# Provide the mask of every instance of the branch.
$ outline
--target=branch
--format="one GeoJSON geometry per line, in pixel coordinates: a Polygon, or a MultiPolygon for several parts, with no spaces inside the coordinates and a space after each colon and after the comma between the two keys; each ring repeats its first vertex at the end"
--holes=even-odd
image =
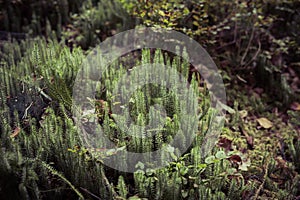
{"type": "Polygon", "coordinates": [[[268,174],[268,169],[269,163],[267,159],[267,163],[266,163],[264,171],[265,171],[262,183],[261,183],[254,196],[252,199],[253,200],[259,199],[258,198],[258,197],[260,193],[263,188],[264,185],[268,174]]]}

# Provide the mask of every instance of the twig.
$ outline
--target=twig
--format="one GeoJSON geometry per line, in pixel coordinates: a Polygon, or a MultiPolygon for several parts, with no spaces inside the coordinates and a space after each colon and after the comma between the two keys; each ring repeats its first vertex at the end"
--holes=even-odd
{"type": "Polygon", "coordinates": [[[116,198],[118,196],[112,185],[110,183],[105,175],[103,168],[101,168],[102,179],[103,179],[105,184],[108,189],[112,194],[113,197],[116,198]]]}
{"type": "Polygon", "coordinates": [[[242,66],[244,66],[245,62],[244,61],[250,49],[251,44],[254,36],[254,33],[255,27],[253,27],[251,33],[251,35],[249,41],[247,45],[247,47],[242,57],[240,64],[242,66]]]}
{"type": "Polygon", "coordinates": [[[101,200],[102,199],[91,192],[86,189],[82,187],[80,187],[80,189],[92,196],[96,198],[97,199],[101,200]]]}
{"type": "Polygon", "coordinates": [[[247,66],[256,59],[261,50],[261,44],[259,40],[258,42],[258,49],[253,57],[249,60],[245,66],[247,66]]]}
{"type": "Polygon", "coordinates": [[[49,96],[44,92],[42,91],[44,90],[39,87],[37,85],[36,88],[40,94],[46,98],[47,99],[51,101],[52,101],[52,98],[49,96]]]}
{"type": "Polygon", "coordinates": [[[266,180],[268,173],[268,168],[269,164],[268,159],[265,167],[265,170],[263,171],[265,171],[262,183],[261,183],[254,196],[252,199],[252,200],[256,200],[258,197],[261,191],[262,190],[266,180]]]}
{"type": "Polygon", "coordinates": [[[33,103],[32,101],[29,106],[26,108],[23,116],[22,119],[25,119],[27,117],[28,111],[32,105],[33,103]]]}

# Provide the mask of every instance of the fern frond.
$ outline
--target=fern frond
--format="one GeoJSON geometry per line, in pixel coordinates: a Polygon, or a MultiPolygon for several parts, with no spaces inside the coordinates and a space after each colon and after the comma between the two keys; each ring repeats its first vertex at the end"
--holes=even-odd
{"type": "Polygon", "coordinates": [[[68,185],[69,185],[72,190],[77,194],[80,199],[84,199],[84,197],[76,188],[69,180],[64,177],[64,175],[56,170],[51,166],[43,161],[41,161],[42,166],[48,170],[54,175],[58,176],[62,180],[68,185]]]}

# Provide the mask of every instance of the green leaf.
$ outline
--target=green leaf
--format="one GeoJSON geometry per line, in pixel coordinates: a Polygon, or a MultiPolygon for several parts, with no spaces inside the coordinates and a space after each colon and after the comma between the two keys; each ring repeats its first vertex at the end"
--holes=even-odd
{"type": "Polygon", "coordinates": [[[200,27],[200,25],[197,21],[193,21],[193,25],[198,26],[196,27],[200,27]]]}
{"type": "Polygon", "coordinates": [[[238,171],[234,168],[229,168],[228,170],[227,168],[227,173],[230,175],[234,174],[238,171]]]}
{"type": "Polygon", "coordinates": [[[136,165],[135,167],[137,168],[144,169],[144,164],[143,163],[139,161],[136,165]]]}
{"type": "Polygon", "coordinates": [[[110,150],[106,151],[106,154],[109,156],[116,154],[116,149],[108,149],[110,150]]]}
{"type": "Polygon", "coordinates": [[[225,152],[223,151],[218,151],[216,154],[216,158],[220,159],[224,159],[228,157],[227,156],[225,152]]]}
{"type": "Polygon", "coordinates": [[[158,11],[159,15],[164,16],[165,16],[165,13],[161,10],[158,11]]]}
{"type": "Polygon", "coordinates": [[[205,169],[207,166],[207,164],[198,164],[197,168],[201,169],[205,169]]]}
{"type": "Polygon", "coordinates": [[[182,197],[185,198],[188,196],[188,189],[187,191],[183,190],[181,190],[182,197]]]}
{"type": "Polygon", "coordinates": [[[257,119],[258,122],[260,126],[261,126],[266,129],[268,129],[272,127],[273,125],[271,121],[270,121],[266,118],[262,117],[262,118],[257,119]]]}
{"type": "Polygon", "coordinates": [[[122,147],[117,148],[117,151],[121,151],[126,150],[126,146],[122,146],[122,147]]]}
{"type": "Polygon", "coordinates": [[[137,196],[133,196],[128,199],[130,200],[143,200],[137,196]]]}
{"type": "Polygon", "coordinates": [[[235,110],[225,104],[224,104],[220,102],[218,102],[219,106],[226,111],[231,114],[234,114],[235,112],[235,110]]]}
{"type": "Polygon", "coordinates": [[[213,156],[210,156],[205,159],[205,163],[207,164],[211,164],[215,162],[215,156],[211,155],[213,156]]]}
{"type": "MultiPolygon", "coordinates": [[[[169,145],[165,147],[166,151],[170,153],[174,153],[175,149],[175,148],[169,145]]],[[[177,158],[177,157],[176,156],[176,158],[177,158]]]]}

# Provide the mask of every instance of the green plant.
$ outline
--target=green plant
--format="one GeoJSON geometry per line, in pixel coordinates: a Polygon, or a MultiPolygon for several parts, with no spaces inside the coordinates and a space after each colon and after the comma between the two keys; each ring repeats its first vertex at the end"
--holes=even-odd
{"type": "Polygon", "coordinates": [[[208,14],[207,10],[209,2],[205,1],[197,1],[193,0],[185,1],[180,0],[162,1],[159,2],[151,0],[150,1],[128,0],[120,0],[123,6],[131,15],[137,19],[137,23],[147,26],[155,26],[180,31],[186,34],[195,38],[201,38],[203,43],[207,42],[207,34],[209,29],[208,22],[208,14]]]}
{"type": "Polygon", "coordinates": [[[130,23],[130,19],[126,12],[122,8],[117,0],[111,1],[105,1],[101,0],[97,1],[88,0],[88,1],[83,2],[79,13],[75,13],[71,15],[72,23],[68,24],[64,29],[62,34],[66,42],[70,46],[80,46],[84,49],[94,46],[109,37],[123,30],[125,30],[131,27],[130,23]]]}
{"type": "MultiPolygon", "coordinates": [[[[57,42],[47,42],[41,39],[23,41],[21,44],[7,45],[8,52],[18,52],[22,49],[27,49],[16,62],[10,55],[2,59],[1,78],[1,130],[1,145],[6,148],[1,150],[1,169],[5,176],[3,180],[10,179],[14,197],[27,199],[32,198],[40,199],[52,197],[54,198],[63,197],[69,187],[79,196],[95,193],[103,194],[102,198],[109,198],[116,194],[105,176],[103,166],[99,163],[88,161],[82,156],[78,157],[67,150],[81,144],[80,140],[70,114],[72,103],[70,93],[76,72],[80,65],[83,54],[79,49],[73,49],[72,53],[65,47],[57,42]],[[94,177],[102,176],[97,184],[93,183],[94,177]],[[49,167],[48,163],[55,163],[55,170],[49,167]],[[60,87],[54,84],[53,81],[59,81],[60,87]],[[56,180],[57,175],[62,180],[56,180]]],[[[1,189],[7,190],[5,183],[1,182],[1,189]]]]}
{"type": "Polygon", "coordinates": [[[0,19],[1,23],[0,27],[0,31],[15,32],[18,34],[25,34],[36,35],[45,34],[47,35],[51,34],[52,30],[56,31],[56,35],[60,37],[62,26],[66,24],[70,21],[70,13],[78,12],[83,2],[82,0],[70,1],[66,0],[60,1],[53,1],[49,2],[45,1],[38,1],[22,0],[20,1],[0,1],[0,19]],[[50,30],[50,32],[46,32],[50,30]]]}
{"type": "MultiPolygon", "coordinates": [[[[296,108],[283,114],[272,107],[290,103],[299,98],[297,85],[299,48],[299,2],[295,0],[289,1],[266,0],[252,1],[187,1],[177,0],[165,1],[116,0],[107,2],[102,0],[35,2],[26,0],[5,2],[0,0],[0,116],[0,199],[133,199],[296,199],[299,195],[299,159],[300,145],[298,133],[299,125],[299,113],[296,108]],[[191,72],[190,64],[182,59],[159,50],[148,49],[131,53],[120,58],[105,71],[97,87],[95,98],[87,99],[95,108],[94,112],[82,119],[87,124],[96,119],[103,128],[105,136],[115,144],[116,148],[108,149],[102,148],[102,140],[97,141],[98,147],[93,148],[82,142],[81,132],[76,128],[72,114],[72,90],[77,72],[87,51],[83,51],[79,46],[86,50],[118,32],[135,25],[158,26],[183,32],[191,36],[207,49],[221,68],[228,87],[229,103],[234,109],[224,105],[228,122],[217,145],[203,139],[210,133],[209,127],[217,112],[210,107],[209,94],[199,75],[191,72]],[[113,93],[115,84],[128,72],[133,80],[136,67],[148,63],[167,64],[185,77],[197,92],[199,115],[198,128],[195,139],[186,152],[179,152],[178,147],[188,145],[188,139],[181,130],[183,125],[190,124],[189,117],[180,113],[183,103],[179,101],[179,94],[158,84],[147,84],[134,91],[126,105],[120,105],[113,93]],[[123,151],[150,152],[161,148],[167,149],[160,157],[161,163],[170,157],[174,160],[162,168],[154,170],[149,162],[136,164],[136,173],[121,172],[102,165],[106,159],[123,151]],[[160,114],[155,106],[165,107],[160,128],[149,130],[142,127],[148,124],[154,125],[160,114]],[[117,124],[112,108],[117,105],[121,108],[126,106],[130,112],[120,117],[117,124]],[[258,116],[270,119],[271,125],[267,128],[261,125],[258,116]],[[181,141],[174,146],[168,145],[176,133],[181,141]],[[46,39],[38,38],[26,39],[26,34],[32,35],[43,34],[46,39]],[[203,148],[214,146],[213,150],[204,157],[203,148]],[[128,126],[129,120],[138,126],[121,129],[128,126]],[[273,98],[272,93],[278,96],[273,106],[273,98]],[[134,137],[141,133],[149,138],[134,137]],[[250,88],[241,86],[241,82],[250,88]],[[65,41],[70,48],[64,46],[65,41]]],[[[125,83],[118,91],[122,96],[128,89],[125,83]]],[[[126,161],[117,164],[126,169],[126,161]]],[[[142,75],[150,76],[146,70],[142,75]]],[[[133,84],[130,78],[126,83],[133,84]]],[[[167,77],[175,82],[174,77],[167,77]]]]}

